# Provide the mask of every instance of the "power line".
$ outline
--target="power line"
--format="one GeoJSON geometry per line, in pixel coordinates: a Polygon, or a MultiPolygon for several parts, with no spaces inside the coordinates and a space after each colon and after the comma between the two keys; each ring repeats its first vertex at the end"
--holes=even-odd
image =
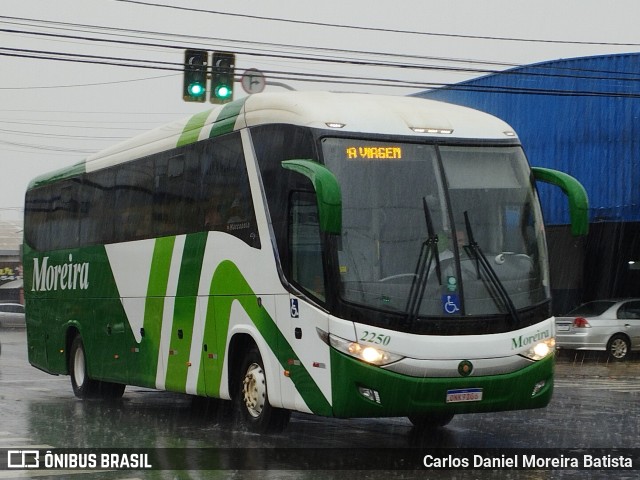
{"type": "MultiPolygon", "coordinates": [[[[460,84],[451,84],[408,81],[389,78],[378,78],[358,76],[348,76],[333,74],[306,74],[293,72],[267,71],[271,79],[323,83],[336,83],[348,85],[413,88],[418,89],[438,88],[446,86],[453,89],[479,91],[489,91],[509,93],[520,93],[571,96],[607,96],[633,98],[639,97],[640,93],[618,92],[607,92],[592,90],[552,90],[541,88],[501,87],[479,87],[460,84]]],[[[0,56],[6,56],[35,59],[127,67],[164,70],[183,71],[182,63],[112,57],[23,49],[9,49],[0,47],[0,56]],[[11,53],[1,52],[5,49],[11,53]],[[144,64],[135,64],[140,61],[144,64]]],[[[581,78],[573,75],[536,73],[538,72],[527,73],[515,71],[507,71],[502,74],[581,78]]],[[[333,63],[354,64],[369,66],[388,66],[366,61],[356,62],[349,60],[343,61],[328,59],[326,61],[333,63]]],[[[395,63],[396,67],[426,70],[439,70],[444,67],[425,66],[409,64],[401,65],[395,63]]],[[[620,80],[637,82],[637,79],[621,78],[620,80]]],[[[610,77],[603,77],[602,80],[615,80],[610,77]]],[[[593,80],[595,77],[583,77],[593,80]]],[[[471,70],[460,70],[467,72],[471,70]]]]}
{"type": "Polygon", "coordinates": [[[38,150],[52,151],[73,153],[82,154],[88,154],[95,153],[96,149],[88,150],[78,149],[74,149],[44,145],[37,145],[19,142],[13,142],[4,140],[0,140],[0,144],[3,144],[13,146],[23,147],[38,150]]]}
{"type": "MultiPolygon", "coordinates": [[[[0,155],[6,152],[9,152],[22,154],[26,154],[30,156],[34,155],[33,148],[28,146],[26,145],[21,149],[5,148],[3,147],[0,155]]],[[[71,156],[67,153],[62,153],[54,151],[47,151],[46,156],[49,157],[53,156],[69,158],[71,156]]],[[[76,154],[79,156],[84,156],[87,154],[81,153],[77,153],[71,152],[72,155],[76,154]]],[[[34,148],[37,150],[43,150],[43,148],[34,148]]],[[[0,141],[0,143],[5,143],[3,142],[0,141]]],[[[93,151],[89,153],[94,153],[93,151]]]]}
{"type": "Polygon", "coordinates": [[[122,140],[130,137],[114,136],[86,136],[62,134],[58,134],[39,132],[35,132],[31,131],[27,132],[22,130],[0,129],[0,132],[8,133],[27,136],[38,137],[49,137],[69,139],[80,139],[103,140],[107,139],[112,140],[122,140]]]}
{"type": "MultiPolygon", "coordinates": [[[[75,120],[59,120],[54,123],[49,122],[45,122],[41,120],[24,121],[14,120],[0,120],[0,124],[23,125],[41,127],[66,128],[72,127],[78,129],[114,130],[121,130],[130,131],[134,130],[145,131],[148,129],[125,127],[120,126],[116,127],[91,125],[86,125],[87,121],[75,120]],[[82,124],[80,125],[73,125],[75,124],[82,124]]],[[[93,122],[100,124],[111,124],[116,123],[120,125],[124,123],[132,123],[130,122],[93,122]]],[[[158,123],[152,122],[136,122],[139,124],[155,125],[158,123]]]]}
{"type": "Polygon", "coordinates": [[[137,0],[111,0],[117,2],[134,4],[152,7],[156,7],[193,12],[211,14],[241,18],[288,23],[299,25],[306,25],[377,32],[408,34],[413,35],[480,40],[487,40],[516,42],[585,45],[639,47],[640,43],[606,42],[579,41],[563,40],[522,38],[455,34],[428,32],[408,30],[384,28],[378,28],[370,26],[365,26],[340,24],[312,21],[288,19],[218,11],[171,5],[144,2],[137,0]]]}
{"type": "MultiPolygon", "coordinates": [[[[268,57],[301,61],[310,61],[359,66],[386,67],[443,71],[460,73],[489,74],[499,73],[509,75],[545,76],[556,77],[598,79],[598,77],[587,75],[580,76],[574,73],[592,74],[603,73],[615,73],[619,75],[634,75],[635,78],[618,77],[614,78],[608,76],[601,79],[627,81],[640,79],[637,72],[616,72],[570,68],[559,68],[570,73],[565,74],[538,72],[524,72],[516,70],[500,70],[490,69],[453,67],[407,63],[373,61],[339,58],[319,58],[304,56],[287,55],[270,53],[245,52],[244,54],[249,56],[268,57]]],[[[155,47],[184,50],[186,46],[154,44],[146,42],[138,42],[66,35],[60,34],[3,29],[0,32],[34,35],[42,35],[50,37],[80,39],[88,41],[101,42],[141,46],[151,46],[155,47]]],[[[99,58],[104,60],[104,64],[110,65],[116,60],[132,62],[155,63],[170,65],[174,65],[179,68],[170,68],[175,71],[182,70],[182,64],[167,62],[158,62],[136,59],[123,59],[119,57],[84,56],[88,58],[99,58]]],[[[406,56],[410,58],[428,60],[437,59],[445,61],[463,61],[459,59],[436,57],[406,56]]],[[[45,52],[53,55],[64,56],[81,56],[74,54],[65,54],[58,52],[45,52]]],[[[544,65],[535,65],[527,67],[533,69],[546,70],[544,65]]],[[[371,52],[354,51],[344,50],[346,52],[366,54],[371,52]]],[[[342,52],[342,50],[334,49],[333,51],[342,52]]],[[[121,66],[135,66],[122,64],[121,66]]],[[[390,56],[386,54],[382,56],[390,56]]]]}
{"type": "MultiPolygon", "coordinates": [[[[256,46],[315,51],[324,56],[322,58],[312,57],[281,57],[295,60],[326,61],[326,53],[339,54],[341,60],[345,61],[344,54],[357,55],[366,55],[380,57],[404,58],[417,60],[486,65],[497,67],[518,67],[522,65],[511,63],[486,60],[416,55],[343,49],[275,43],[257,42],[215,37],[208,37],[191,35],[128,29],[95,25],[67,23],[17,17],[0,16],[0,18],[45,24],[64,25],[64,30],[77,31],[79,27],[97,30],[103,34],[149,39],[149,37],[135,35],[122,35],[126,33],[132,33],[157,36],[167,36],[173,38],[187,38],[197,41],[238,43],[252,46],[253,50],[240,53],[247,55],[261,56],[255,50],[256,46]],[[106,29],[117,33],[103,33],[106,29]]],[[[37,35],[56,36],[62,38],[90,41],[100,41],[125,45],[164,48],[183,49],[192,47],[152,43],[102,39],[38,32],[29,32],[9,30],[0,30],[1,31],[37,35]]],[[[606,70],[564,67],[555,67],[569,72],[596,73],[639,76],[637,72],[614,72],[606,70]]],[[[503,70],[473,69],[466,68],[460,71],[471,73],[494,73],[503,72],[503,70]]],[[[393,63],[375,62],[373,63],[380,66],[393,66],[398,64],[393,63]]],[[[544,64],[527,66],[532,69],[545,69],[544,64]]],[[[445,70],[457,71],[456,67],[443,67],[431,66],[445,70]]],[[[272,53],[261,55],[279,57],[278,55],[272,53]]],[[[237,50],[239,47],[231,47],[237,50]]]]}
{"type": "MultiPolygon", "coordinates": [[[[451,89],[500,93],[518,93],[536,95],[574,96],[592,96],[611,97],[640,98],[640,94],[620,92],[586,91],[570,90],[556,90],[498,86],[494,87],[490,86],[480,87],[458,84],[449,84],[441,83],[437,84],[424,82],[412,82],[393,79],[381,79],[357,77],[351,77],[332,75],[321,75],[305,78],[299,74],[290,72],[279,75],[271,75],[271,80],[293,80],[301,82],[330,83],[336,83],[344,85],[374,86],[381,87],[397,87],[419,89],[425,89],[447,87],[451,89]]],[[[67,58],[53,58],[46,56],[22,55],[15,53],[4,53],[0,52],[0,56],[4,56],[55,61],[60,61],[89,64],[117,66],[134,68],[182,70],[166,66],[140,65],[125,63],[116,63],[112,61],[103,61],[95,58],[91,59],[83,58],[79,59],[67,58]]]]}
{"type": "Polygon", "coordinates": [[[130,111],[126,112],[116,111],[97,111],[93,110],[89,111],[73,110],[36,110],[14,109],[0,109],[0,113],[5,112],[13,113],[14,112],[43,113],[47,114],[52,113],[57,114],[61,113],[78,114],[101,115],[142,115],[146,116],[153,115],[160,115],[173,116],[185,113],[183,112],[150,112],[130,111]]]}
{"type": "MultiPolygon", "coordinates": [[[[88,55],[49,51],[7,48],[0,49],[10,52],[20,52],[25,55],[34,58],[43,58],[53,60],[69,60],[64,58],[52,58],[52,56],[59,57],[73,57],[79,62],[113,65],[132,67],[160,69],[159,66],[163,66],[162,70],[183,71],[182,63],[108,56],[88,55]]],[[[450,67],[431,65],[424,65],[412,63],[378,62],[363,60],[341,59],[322,58],[315,61],[337,64],[376,67],[389,67],[435,71],[433,70],[463,73],[487,74],[500,73],[508,75],[544,76],[555,77],[599,79],[599,77],[571,74],[565,74],[538,72],[524,72],[516,70],[510,70],[504,71],[474,68],[450,67]]],[[[1,32],[41,35],[68,38],[81,38],[68,35],[0,29],[1,32]]],[[[288,55],[262,54],[250,52],[245,55],[265,56],[295,60],[309,60],[309,57],[288,55]]],[[[108,40],[89,37],[81,37],[86,40],[114,43],[141,44],[138,42],[108,40]]],[[[636,73],[636,78],[617,77],[613,78],[609,76],[600,78],[607,80],[635,81],[640,80],[636,73]]],[[[174,46],[165,47],[183,50],[186,47],[174,46]]],[[[10,54],[3,54],[7,56],[13,56],[10,54]]]]}
{"type": "MultiPolygon", "coordinates": [[[[410,63],[387,62],[338,58],[311,58],[304,56],[247,52],[246,55],[303,61],[307,60],[354,66],[381,67],[482,74],[500,73],[506,75],[582,78],[592,80],[615,80],[636,82],[640,77],[635,73],[635,78],[627,77],[597,77],[590,75],[577,75],[572,72],[585,72],[580,69],[569,69],[570,73],[550,73],[543,71],[549,67],[538,65],[539,71],[525,72],[520,69],[503,71],[475,68],[451,67],[410,63]]],[[[25,58],[137,68],[178,71],[182,72],[184,67],[182,63],[118,57],[80,54],[39,50],[0,48],[0,55],[25,58]]],[[[470,90],[470,86],[457,86],[450,84],[435,84],[431,82],[414,82],[388,78],[373,78],[360,75],[354,76],[297,73],[293,72],[269,71],[270,79],[291,80],[322,83],[339,83],[349,85],[361,85],[387,87],[420,88],[434,88],[445,87],[470,90]]],[[[8,29],[0,29],[0,32],[72,39],[87,41],[176,49],[183,50],[184,46],[153,44],[146,42],[138,42],[90,37],[8,29]]],[[[484,92],[491,88],[492,91],[558,95],[621,96],[630,97],[635,93],[616,92],[531,89],[508,87],[482,87],[484,92]]],[[[0,87],[0,89],[28,89],[33,87],[0,87]]],[[[621,75],[631,75],[626,72],[615,72],[621,75]]],[[[57,86],[59,87],[72,87],[75,85],[57,86]]],[[[593,70],[588,73],[599,72],[593,70]]]]}
{"type": "MultiPolygon", "coordinates": [[[[118,57],[80,54],[39,50],[10,48],[0,47],[0,56],[4,56],[39,59],[80,63],[88,63],[102,65],[111,65],[135,68],[142,68],[178,71],[182,72],[185,67],[182,63],[118,57]]],[[[425,65],[409,64],[387,64],[378,62],[328,59],[323,59],[320,61],[331,63],[364,66],[387,67],[391,66],[400,68],[433,70],[444,69],[450,71],[450,68],[425,65]]],[[[488,70],[472,69],[454,69],[458,71],[463,71],[469,73],[488,73],[488,70]]],[[[322,81],[328,78],[337,78],[337,75],[330,75],[314,74],[318,81],[322,81]]],[[[0,87],[0,89],[27,89],[31,87],[0,87]]],[[[301,60],[305,57],[288,56],[285,58],[301,60]]],[[[286,72],[290,75],[310,75],[286,72]]],[[[344,78],[362,78],[358,77],[341,77],[344,78]]],[[[283,73],[281,72],[266,72],[270,73],[283,73]]],[[[262,54],[254,54],[259,56],[262,54]]]]}
{"type": "MultiPolygon", "coordinates": [[[[379,57],[389,57],[404,58],[455,63],[475,64],[508,67],[519,67],[519,64],[486,60],[428,56],[356,50],[338,49],[333,48],[276,43],[256,42],[226,38],[197,36],[193,35],[141,30],[126,29],[122,28],[33,19],[28,19],[21,17],[0,16],[0,19],[16,20],[19,22],[3,22],[10,23],[29,22],[47,25],[65,26],[60,30],[85,31],[80,28],[94,30],[106,35],[111,35],[149,39],[148,35],[166,37],[173,39],[177,38],[190,39],[197,42],[207,41],[210,46],[212,41],[235,44],[251,45],[252,51],[242,53],[248,55],[255,54],[256,47],[284,48],[315,51],[324,55],[328,52],[333,54],[368,55],[379,57]]],[[[594,73],[626,75],[638,76],[637,72],[608,71],[609,70],[554,66],[554,70],[563,70],[569,72],[594,73]]],[[[122,43],[126,45],[145,46],[156,48],[187,48],[181,46],[135,42],[127,42],[111,40],[111,42],[122,43]]],[[[545,70],[545,64],[530,65],[526,68],[545,70]]],[[[101,39],[93,39],[85,37],[66,37],[80,40],[83,39],[92,41],[107,40],[101,39]]],[[[480,73],[498,73],[494,70],[476,70],[480,73]]],[[[300,59],[319,61],[313,57],[298,58],[300,59]]],[[[35,35],[42,33],[30,32],[35,35]]],[[[232,49],[239,49],[235,45],[232,49]]],[[[160,41],[172,41],[162,39],[160,41]]]]}
{"type": "Polygon", "coordinates": [[[159,79],[178,76],[181,74],[172,74],[170,75],[165,75],[126,80],[103,82],[99,82],[84,84],[75,84],[53,85],[18,87],[0,87],[0,90],[22,90],[26,89],[30,90],[35,89],[46,89],[69,88],[89,87],[113,85],[138,82],[159,79]]]}
{"type": "MultiPolygon", "coordinates": [[[[0,50],[8,52],[18,53],[23,55],[14,55],[17,56],[24,56],[30,58],[35,58],[51,60],[59,60],[64,61],[69,59],[63,58],[55,58],[51,57],[71,57],[70,59],[76,62],[81,63],[114,64],[120,66],[129,66],[141,68],[153,68],[167,70],[174,70],[183,71],[184,67],[182,63],[142,59],[131,59],[119,57],[81,54],[40,50],[0,47],[0,50]],[[158,67],[150,66],[144,64],[155,64],[159,65],[158,67]],[[114,62],[132,62],[130,63],[112,63],[114,62]],[[134,64],[139,62],[141,65],[134,64]]],[[[6,56],[14,56],[12,53],[0,53],[6,56]]]]}
{"type": "MultiPolygon", "coordinates": [[[[240,52],[247,56],[277,58],[282,59],[302,61],[313,61],[325,63],[350,64],[360,66],[392,67],[438,69],[458,71],[462,71],[470,73],[495,73],[497,70],[491,70],[474,68],[444,67],[393,62],[369,61],[357,59],[333,58],[329,58],[325,56],[313,57],[298,55],[271,53],[259,53],[255,51],[240,52]]],[[[101,42],[105,43],[164,48],[177,50],[181,51],[191,46],[167,45],[155,43],[107,39],[91,37],[19,30],[11,29],[0,29],[0,32],[16,34],[72,39],[94,42],[101,42]]],[[[440,60],[438,57],[424,57],[423,56],[402,56],[400,57],[427,60],[431,60],[435,59],[440,60]]],[[[117,59],[119,57],[100,57],[109,60],[117,59]]],[[[57,55],[65,55],[59,52],[45,52],[57,55]]],[[[128,60],[131,61],[150,62],[147,60],[128,60]]],[[[390,54],[380,54],[383,56],[394,56],[390,54]]],[[[182,64],[173,63],[173,65],[180,65],[182,70],[182,64]]],[[[442,59],[448,61],[454,61],[454,59],[442,59]]],[[[336,53],[342,50],[333,49],[336,53]]],[[[374,54],[373,52],[358,52],[361,53],[369,53],[374,54]]],[[[169,62],[155,62],[158,63],[171,63],[169,62]]],[[[355,52],[346,50],[342,52],[355,52]]],[[[93,56],[85,56],[88,58],[93,56]]]]}
{"type": "MultiPolygon", "coordinates": [[[[49,25],[62,25],[66,28],[57,28],[63,30],[87,32],[86,28],[91,33],[150,40],[173,41],[154,37],[162,37],[188,39],[197,42],[227,42],[233,44],[250,45],[254,50],[256,46],[263,47],[314,51],[324,55],[328,52],[336,54],[367,55],[379,57],[386,57],[407,58],[455,63],[469,63],[508,67],[515,67],[519,64],[475,59],[465,59],[407,54],[332,48],[324,47],[242,40],[227,38],[198,36],[190,34],[181,34],[143,30],[138,30],[96,25],[81,24],[5,16],[0,15],[0,19],[18,20],[19,22],[13,22],[3,21],[3,23],[25,25],[21,22],[28,22],[49,25]]],[[[184,48],[171,45],[116,41],[121,44],[165,48],[184,48]]],[[[95,40],[84,37],[67,36],[67,38],[82,40],[95,40]]],[[[51,35],[39,32],[29,32],[34,35],[40,34],[51,35]]]]}

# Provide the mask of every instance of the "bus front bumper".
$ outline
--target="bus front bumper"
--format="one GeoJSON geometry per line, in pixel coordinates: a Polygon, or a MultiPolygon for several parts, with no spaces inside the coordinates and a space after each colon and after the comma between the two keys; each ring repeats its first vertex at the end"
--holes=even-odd
{"type": "Polygon", "coordinates": [[[551,399],[553,388],[554,355],[550,355],[519,370],[507,374],[480,376],[433,378],[413,377],[392,372],[359,361],[332,349],[331,355],[333,415],[337,417],[387,417],[416,415],[430,413],[472,413],[528,409],[545,407],[551,399]]]}

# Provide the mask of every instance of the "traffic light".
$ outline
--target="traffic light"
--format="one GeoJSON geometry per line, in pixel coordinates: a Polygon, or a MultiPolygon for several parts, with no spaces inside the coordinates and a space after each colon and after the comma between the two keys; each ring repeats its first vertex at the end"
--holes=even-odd
{"type": "Polygon", "coordinates": [[[208,56],[208,52],[204,50],[200,50],[186,49],[185,53],[183,87],[183,100],[190,102],[204,102],[206,98],[207,70],[208,56]]]}
{"type": "Polygon", "coordinates": [[[212,59],[212,68],[210,101],[213,103],[223,104],[233,100],[234,69],[235,67],[235,54],[224,52],[214,52],[212,59]]]}

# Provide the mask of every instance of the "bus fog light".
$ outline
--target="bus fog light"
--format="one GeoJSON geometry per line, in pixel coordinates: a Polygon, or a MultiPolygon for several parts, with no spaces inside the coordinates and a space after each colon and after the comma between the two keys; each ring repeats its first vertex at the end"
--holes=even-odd
{"type": "Polygon", "coordinates": [[[382,403],[381,402],[379,393],[375,390],[370,388],[359,386],[358,389],[359,393],[364,397],[369,400],[378,404],[382,403]]]}
{"type": "Polygon", "coordinates": [[[546,382],[545,380],[541,380],[534,385],[531,396],[533,397],[542,391],[542,389],[546,386],[546,382]]]}

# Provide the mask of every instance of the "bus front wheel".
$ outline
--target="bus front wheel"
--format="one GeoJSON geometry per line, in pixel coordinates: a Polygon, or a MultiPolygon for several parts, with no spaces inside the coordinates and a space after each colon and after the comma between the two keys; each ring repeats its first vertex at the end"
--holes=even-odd
{"type": "Polygon", "coordinates": [[[251,431],[259,433],[272,433],[282,431],[287,425],[290,415],[290,411],[272,407],[269,402],[264,364],[257,348],[251,348],[243,360],[240,368],[235,399],[241,422],[251,431]]]}
{"type": "Polygon", "coordinates": [[[454,414],[446,414],[436,414],[414,415],[408,417],[415,429],[420,431],[425,430],[430,430],[441,427],[445,426],[450,423],[454,416],[454,414]]]}
{"type": "Polygon", "coordinates": [[[81,335],[76,335],[71,345],[69,360],[69,368],[72,386],[75,396],[82,399],[99,397],[111,399],[120,398],[123,394],[126,386],[121,384],[99,381],[90,378],[87,369],[86,354],[81,335]]]}

